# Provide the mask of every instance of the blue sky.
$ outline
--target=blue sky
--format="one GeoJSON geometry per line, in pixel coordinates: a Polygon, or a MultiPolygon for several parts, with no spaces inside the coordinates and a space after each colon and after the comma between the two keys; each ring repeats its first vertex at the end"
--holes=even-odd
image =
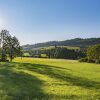
{"type": "Polygon", "coordinates": [[[83,38],[96,37],[100,37],[100,0],[0,0],[0,30],[2,29],[6,29],[10,31],[11,34],[16,36],[20,40],[21,44],[31,44],[48,41],[53,40],[64,40],[74,38],[79,38],[79,37],[83,38]]]}

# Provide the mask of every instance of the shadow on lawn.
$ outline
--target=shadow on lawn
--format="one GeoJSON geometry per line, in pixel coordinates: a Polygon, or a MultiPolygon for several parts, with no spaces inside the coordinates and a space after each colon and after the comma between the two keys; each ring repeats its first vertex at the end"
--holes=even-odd
{"type": "MultiPolygon", "coordinates": [[[[13,68],[27,70],[35,72],[46,75],[52,78],[55,78],[61,80],[65,82],[70,82],[70,85],[79,86],[88,89],[92,89],[90,88],[96,89],[100,89],[100,83],[98,82],[92,81],[85,78],[78,77],[68,73],[68,71],[72,71],[71,70],[66,68],[66,69],[61,70],[62,68],[54,66],[45,65],[39,64],[21,63],[20,63],[14,62],[16,63],[6,63],[0,64],[0,90],[3,90],[2,97],[6,94],[6,96],[7,100],[13,99],[14,100],[34,100],[36,98],[40,100],[43,98],[43,100],[48,100],[47,98],[51,99],[50,98],[51,96],[45,93],[44,92],[42,89],[43,81],[34,76],[27,73],[14,71],[13,68]],[[66,70],[66,73],[64,74],[63,75],[63,70],[66,70]]],[[[69,96],[65,95],[67,96],[61,96],[63,97],[57,96],[59,98],[65,98],[69,99],[78,98],[80,98],[76,96],[78,95],[73,96],[69,96]]],[[[54,94],[53,97],[55,97],[54,94]]],[[[1,92],[0,94],[1,96],[1,92]]]]}
{"type": "Polygon", "coordinates": [[[71,70],[66,68],[65,70],[64,68],[64,72],[66,69],[66,73],[64,75],[63,70],[59,70],[62,69],[62,68],[54,66],[47,65],[37,64],[23,63],[18,63],[18,65],[22,66],[18,68],[20,68],[25,69],[36,72],[42,74],[50,76],[48,77],[59,79],[66,82],[70,82],[70,85],[73,85],[82,87],[87,89],[91,88],[96,89],[100,89],[100,82],[96,82],[88,79],[86,78],[75,76],[69,73],[70,70],[71,72],[71,70]]]}
{"type": "Polygon", "coordinates": [[[12,64],[11,65],[12,65],[11,67],[10,64],[11,63],[8,63],[6,64],[0,65],[0,100],[3,100],[4,97],[6,100],[33,100],[33,98],[40,99],[44,97],[45,95],[41,88],[42,82],[42,81],[35,77],[30,75],[23,72],[17,72],[12,69],[12,67],[16,66],[15,65],[14,63],[12,64]],[[2,89],[2,94],[1,92],[2,89]]]}

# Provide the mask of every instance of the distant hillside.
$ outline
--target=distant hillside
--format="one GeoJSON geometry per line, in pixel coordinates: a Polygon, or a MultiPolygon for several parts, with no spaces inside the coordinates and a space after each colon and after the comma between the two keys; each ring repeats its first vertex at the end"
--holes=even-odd
{"type": "Polygon", "coordinates": [[[56,46],[54,45],[61,46],[67,46],[76,47],[85,48],[91,45],[100,44],[100,38],[88,38],[86,39],[76,38],[74,39],[62,41],[52,41],[41,43],[39,43],[31,45],[26,45],[22,46],[24,50],[30,50],[43,47],[56,46]]]}

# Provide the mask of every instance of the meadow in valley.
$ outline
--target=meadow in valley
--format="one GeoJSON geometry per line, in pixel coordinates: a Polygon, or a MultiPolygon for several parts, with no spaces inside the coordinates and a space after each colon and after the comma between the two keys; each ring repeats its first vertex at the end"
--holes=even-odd
{"type": "Polygon", "coordinates": [[[100,64],[81,63],[75,60],[52,59],[34,58],[15,58],[12,63],[8,62],[1,62],[0,65],[0,100],[100,100],[100,64]]]}
{"type": "Polygon", "coordinates": [[[0,100],[100,100],[100,0],[0,0],[0,100]]]}

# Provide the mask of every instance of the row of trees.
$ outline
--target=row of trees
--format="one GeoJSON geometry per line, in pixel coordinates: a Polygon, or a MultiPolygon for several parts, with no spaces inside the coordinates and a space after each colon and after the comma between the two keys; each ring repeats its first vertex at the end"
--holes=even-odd
{"type": "Polygon", "coordinates": [[[6,30],[2,30],[0,33],[0,51],[1,57],[1,61],[7,61],[7,57],[11,58],[10,59],[11,62],[12,60],[12,59],[22,53],[19,51],[21,51],[20,44],[18,40],[15,36],[13,37],[8,33],[10,32],[6,30]]]}
{"type": "Polygon", "coordinates": [[[41,54],[45,54],[46,56],[46,57],[50,58],[63,59],[78,59],[86,56],[87,55],[83,52],[79,50],[68,49],[63,47],[54,47],[56,48],[46,49],[40,50],[42,49],[38,50],[29,51],[29,54],[33,57],[42,57],[41,54]]]}

